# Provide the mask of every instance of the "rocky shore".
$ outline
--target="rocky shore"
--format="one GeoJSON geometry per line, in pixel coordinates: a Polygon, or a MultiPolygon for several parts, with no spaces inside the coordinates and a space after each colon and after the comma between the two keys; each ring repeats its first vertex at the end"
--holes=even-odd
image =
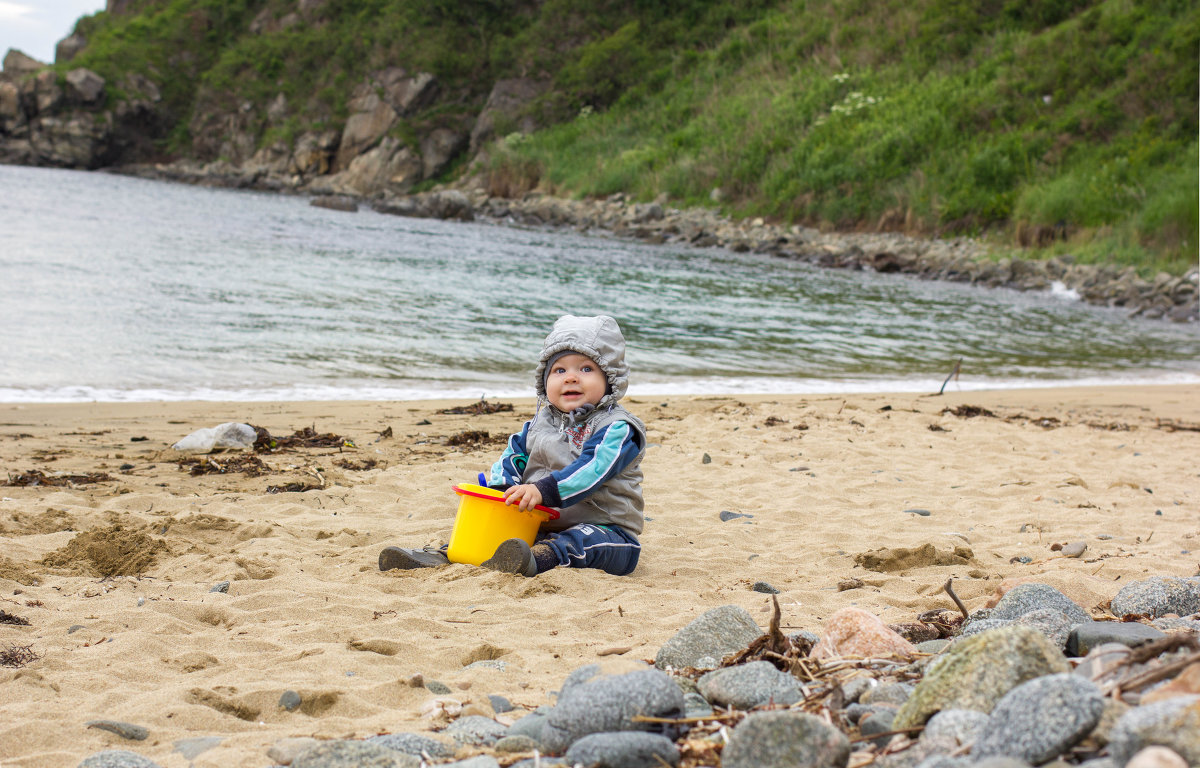
{"type": "Polygon", "coordinates": [[[619,193],[604,199],[571,200],[535,193],[513,199],[489,194],[486,179],[476,175],[457,187],[412,195],[383,193],[364,197],[324,183],[294,185],[282,177],[230,168],[180,163],[165,165],[135,165],[117,169],[129,175],[194,184],[310,194],[313,205],[351,212],[363,205],[385,214],[464,221],[481,220],[530,226],[563,227],[581,231],[601,231],[654,244],[678,244],[759,253],[831,268],[906,274],[922,279],[967,283],[981,287],[1036,291],[1058,290],[1088,303],[1117,309],[1132,317],[1190,323],[1200,319],[1200,267],[1180,277],[1161,272],[1152,279],[1142,278],[1133,267],[1076,263],[1067,255],[1044,261],[989,257],[988,246],[972,238],[932,239],[891,232],[856,233],[828,232],[796,225],[784,226],[757,219],[733,220],[707,208],[671,208],[666,200],[640,204],[619,193]]]}
{"type": "MultiPolygon", "coordinates": [[[[1131,267],[1077,264],[1067,256],[1043,261],[989,257],[985,245],[969,239],[936,240],[893,233],[838,233],[767,223],[760,219],[735,221],[703,208],[670,208],[666,198],[638,204],[619,194],[604,200],[565,200],[509,188],[486,177],[486,151],[501,124],[524,134],[539,128],[528,109],[549,84],[524,78],[498,80],[467,124],[432,128],[405,144],[390,134],[398,125],[450,99],[433,74],[390,67],[372,72],[352,89],[344,126],[301,134],[291,142],[263,143],[264,131],[284,125],[289,107],[282,93],[267,106],[246,104],[233,113],[223,111],[214,94],[200,91],[190,128],[197,157],[168,163],[152,163],[172,120],[156,83],[133,73],[112,84],[87,68],[72,69],[64,76],[18,51],[8,51],[0,77],[0,163],[88,169],[110,168],[133,175],[195,184],[308,194],[316,203],[351,211],[364,203],[389,214],[470,220],[479,218],[530,225],[599,229],[653,243],[676,243],[762,253],[826,267],[903,273],[919,277],[1022,290],[1060,290],[1093,304],[1117,308],[1134,317],[1185,322],[1200,320],[1200,269],[1179,277],[1164,273],[1145,280],[1131,267]],[[455,162],[465,162],[472,170],[449,189],[414,195],[411,190],[438,177],[455,162]]],[[[87,43],[73,36],[59,44],[58,61],[70,61],[87,43]]]]}
{"type": "MultiPolygon", "coordinates": [[[[288,738],[276,742],[264,757],[276,765],[309,768],[448,766],[452,768],[657,768],[664,766],[879,768],[1021,768],[1044,765],[1095,768],[1183,768],[1200,764],[1200,578],[1151,578],[1127,584],[1107,606],[1087,610],[1051,586],[1024,579],[1001,587],[992,607],[961,616],[942,609],[925,612],[910,623],[887,625],[867,611],[849,606],[833,614],[817,632],[782,633],[779,603],[766,634],[745,609],[730,604],[706,611],[662,645],[652,663],[627,660],[586,664],[564,678],[551,704],[520,712],[504,697],[488,696],[489,705],[467,704],[444,684],[416,675],[407,684],[425,690],[430,731],[387,733],[360,740],[288,738]]],[[[106,750],[83,759],[78,768],[155,768],[160,765],[131,750],[106,750]]],[[[85,725],[109,731],[135,744],[151,735],[149,729],[133,723],[98,719],[85,725]]],[[[189,760],[221,744],[221,736],[177,741],[174,749],[189,760]]],[[[305,707],[303,696],[289,689],[277,706],[290,711],[305,707]]],[[[500,665],[502,661],[480,660],[475,665],[500,665]]]]}

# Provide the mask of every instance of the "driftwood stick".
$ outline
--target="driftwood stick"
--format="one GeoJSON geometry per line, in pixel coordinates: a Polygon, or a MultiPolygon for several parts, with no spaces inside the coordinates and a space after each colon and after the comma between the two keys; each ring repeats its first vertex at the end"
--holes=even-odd
{"type": "Polygon", "coordinates": [[[953,379],[957,380],[961,368],[962,358],[959,358],[955,363],[950,373],[944,381],[937,395],[942,395],[947,384],[953,379]]]}
{"type": "Polygon", "coordinates": [[[952,577],[943,585],[943,589],[953,601],[960,611],[965,619],[969,619],[969,613],[965,606],[952,589],[952,577]]]}

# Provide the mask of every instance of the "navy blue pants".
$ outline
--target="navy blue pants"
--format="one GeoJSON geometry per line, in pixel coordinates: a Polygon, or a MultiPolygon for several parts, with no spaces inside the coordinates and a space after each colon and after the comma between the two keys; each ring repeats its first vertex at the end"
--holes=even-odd
{"type": "Polygon", "coordinates": [[[558,556],[559,565],[576,568],[597,568],[613,575],[623,576],[632,573],[636,566],[640,555],[640,543],[634,535],[617,526],[605,526],[588,523],[581,523],[561,531],[539,533],[535,543],[548,545],[558,556]]]}

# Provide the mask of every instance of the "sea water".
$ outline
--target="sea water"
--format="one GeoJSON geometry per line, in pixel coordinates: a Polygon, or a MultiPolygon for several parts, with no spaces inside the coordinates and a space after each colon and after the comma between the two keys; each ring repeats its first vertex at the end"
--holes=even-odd
{"type": "Polygon", "coordinates": [[[947,389],[1200,380],[1200,327],[1128,318],[1123,311],[1085,305],[1068,291],[1027,293],[918,280],[907,276],[824,269],[771,256],[626,241],[602,234],[485,223],[447,222],[313,208],[304,197],[196,187],[100,173],[0,166],[0,377],[0,401],[355,399],[532,395],[532,373],[543,336],[560,314],[611,314],[625,330],[635,393],[937,391],[960,358],[961,374],[947,389]]]}

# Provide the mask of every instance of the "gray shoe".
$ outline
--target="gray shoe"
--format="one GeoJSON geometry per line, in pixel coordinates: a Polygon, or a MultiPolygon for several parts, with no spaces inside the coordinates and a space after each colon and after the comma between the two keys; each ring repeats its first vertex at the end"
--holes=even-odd
{"type": "Polygon", "coordinates": [[[421,549],[409,549],[392,546],[388,546],[381,551],[379,557],[379,570],[384,571],[395,569],[412,569],[426,567],[433,567],[448,564],[450,560],[439,550],[428,547],[421,549]]]}
{"type": "Polygon", "coordinates": [[[529,545],[522,539],[514,538],[505,541],[500,544],[491,558],[480,564],[484,568],[501,572],[524,575],[528,577],[537,576],[537,566],[535,558],[529,545]]]}

